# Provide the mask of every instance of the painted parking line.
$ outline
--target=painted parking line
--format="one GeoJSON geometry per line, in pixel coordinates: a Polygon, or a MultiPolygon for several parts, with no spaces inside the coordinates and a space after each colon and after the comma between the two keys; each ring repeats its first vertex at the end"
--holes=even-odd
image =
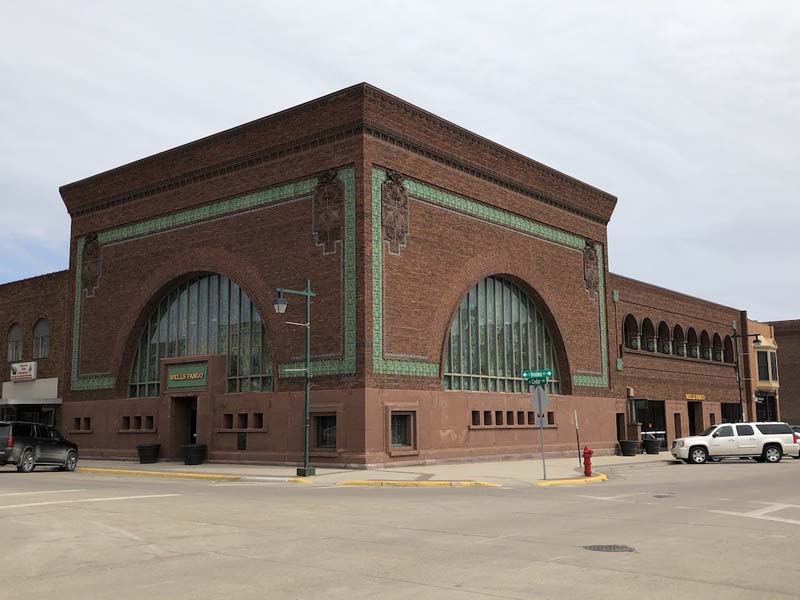
{"type": "Polygon", "coordinates": [[[0,506],[0,510],[19,508],[72,504],[83,503],[90,503],[135,500],[144,499],[163,498],[180,496],[180,494],[158,494],[154,495],[145,495],[95,498],[68,500],[62,500],[41,502],[7,505],[0,506]]]}
{"type": "Polygon", "coordinates": [[[84,489],[74,489],[62,490],[50,490],[40,491],[22,492],[6,493],[0,494],[0,497],[22,496],[25,495],[47,494],[58,493],[73,493],[87,491],[84,489]]]}

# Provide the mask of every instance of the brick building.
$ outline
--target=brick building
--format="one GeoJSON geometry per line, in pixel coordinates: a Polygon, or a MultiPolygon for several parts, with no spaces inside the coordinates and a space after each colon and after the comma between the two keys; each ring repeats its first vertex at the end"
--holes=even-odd
{"type": "MultiPolygon", "coordinates": [[[[545,441],[547,453],[574,452],[574,414],[579,415],[583,439],[600,451],[611,452],[620,437],[638,436],[640,427],[669,439],[740,414],[732,333],[742,329],[743,312],[608,273],[606,229],[617,198],[500,146],[365,83],[60,188],[72,221],[69,271],[41,283],[65,308],[55,341],[64,367],[59,376],[61,426],[80,444],[84,456],[133,457],[137,443],[161,442],[163,456],[177,457],[187,442],[207,444],[211,460],[297,462],[302,452],[304,331],[286,323],[304,321],[303,304],[293,297],[284,316],[272,310],[276,287],[301,289],[309,278],[314,289],[312,348],[312,459],[317,463],[354,465],[533,454],[537,438],[529,394],[519,374],[526,368],[552,369],[545,441]]],[[[30,327],[26,297],[13,291],[22,282],[0,287],[3,319],[30,327]]]]}
{"type": "MultiPolygon", "coordinates": [[[[800,425],[800,320],[785,320],[771,323],[779,350],[777,354],[777,365],[780,378],[781,397],[780,408],[781,418],[791,424],[800,425]]],[[[774,375],[776,381],[779,375],[774,375]]]]}

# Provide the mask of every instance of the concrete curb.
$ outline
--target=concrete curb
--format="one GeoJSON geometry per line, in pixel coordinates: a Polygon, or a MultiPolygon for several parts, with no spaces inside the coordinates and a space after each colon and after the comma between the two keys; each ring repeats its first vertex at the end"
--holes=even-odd
{"type": "Polygon", "coordinates": [[[598,473],[590,477],[580,477],[536,482],[535,485],[541,487],[547,487],[563,485],[569,485],[584,484],[597,483],[605,481],[608,479],[607,475],[602,473],[598,473]]]}
{"type": "Polygon", "coordinates": [[[224,481],[237,481],[243,478],[237,475],[207,474],[203,473],[190,473],[159,471],[153,471],[133,469],[101,468],[97,467],[77,467],[76,471],[84,473],[119,475],[130,475],[156,477],[224,481]]]}
{"type": "Polygon", "coordinates": [[[481,481],[432,481],[428,480],[424,481],[392,480],[348,480],[339,482],[336,485],[343,486],[387,487],[502,487],[498,484],[481,481]]]}

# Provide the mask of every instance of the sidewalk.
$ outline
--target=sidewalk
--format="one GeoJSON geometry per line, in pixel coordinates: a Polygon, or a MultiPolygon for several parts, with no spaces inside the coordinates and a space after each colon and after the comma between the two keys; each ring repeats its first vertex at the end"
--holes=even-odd
{"type": "MultiPolygon", "coordinates": [[[[379,481],[402,482],[431,482],[427,485],[441,485],[445,482],[469,482],[499,485],[530,485],[542,481],[542,464],[540,459],[528,459],[487,462],[474,462],[379,468],[364,470],[355,470],[336,468],[317,468],[316,476],[301,481],[316,484],[339,485],[357,481],[364,485],[372,485],[379,481]]],[[[288,466],[226,464],[216,463],[188,466],[180,462],[160,462],[153,464],[140,464],[136,462],[101,460],[82,460],[79,464],[80,471],[126,475],[125,471],[137,471],[157,476],[184,476],[207,479],[230,479],[287,481],[296,480],[296,467],[288,466]]],[[[638,455],[633,457],[611,456],[601,456],[593,459],[594,474],[602,473],[604,469],[610,469],[641,464],[671,460],[671,455],[666,451],[658,455],[638,455]]],[[[577,457],[546,459],[548,481],[583,477],[583,471],[578,465],[577,457]]]]}

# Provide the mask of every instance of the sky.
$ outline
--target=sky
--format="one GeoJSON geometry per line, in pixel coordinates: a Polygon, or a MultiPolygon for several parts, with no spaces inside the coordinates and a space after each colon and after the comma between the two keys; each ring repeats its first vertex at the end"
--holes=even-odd
{"type": "Polygon", "coordinates": [[[70,224],[57,187],[361,82],[366,81],[479,134],[619,197],[608,231],[611,271],[748,311],[753,319],[768,320],[800,318],[800,270],[795,236],[800,230],[797,171],[800,159],[800,2],[773,0],[769,2],[468,1],[388,2],[383,0],[323,2],[216,1],[25,1],[0,6],[0,257],[0,283],[67,268],[70,224]]]}

